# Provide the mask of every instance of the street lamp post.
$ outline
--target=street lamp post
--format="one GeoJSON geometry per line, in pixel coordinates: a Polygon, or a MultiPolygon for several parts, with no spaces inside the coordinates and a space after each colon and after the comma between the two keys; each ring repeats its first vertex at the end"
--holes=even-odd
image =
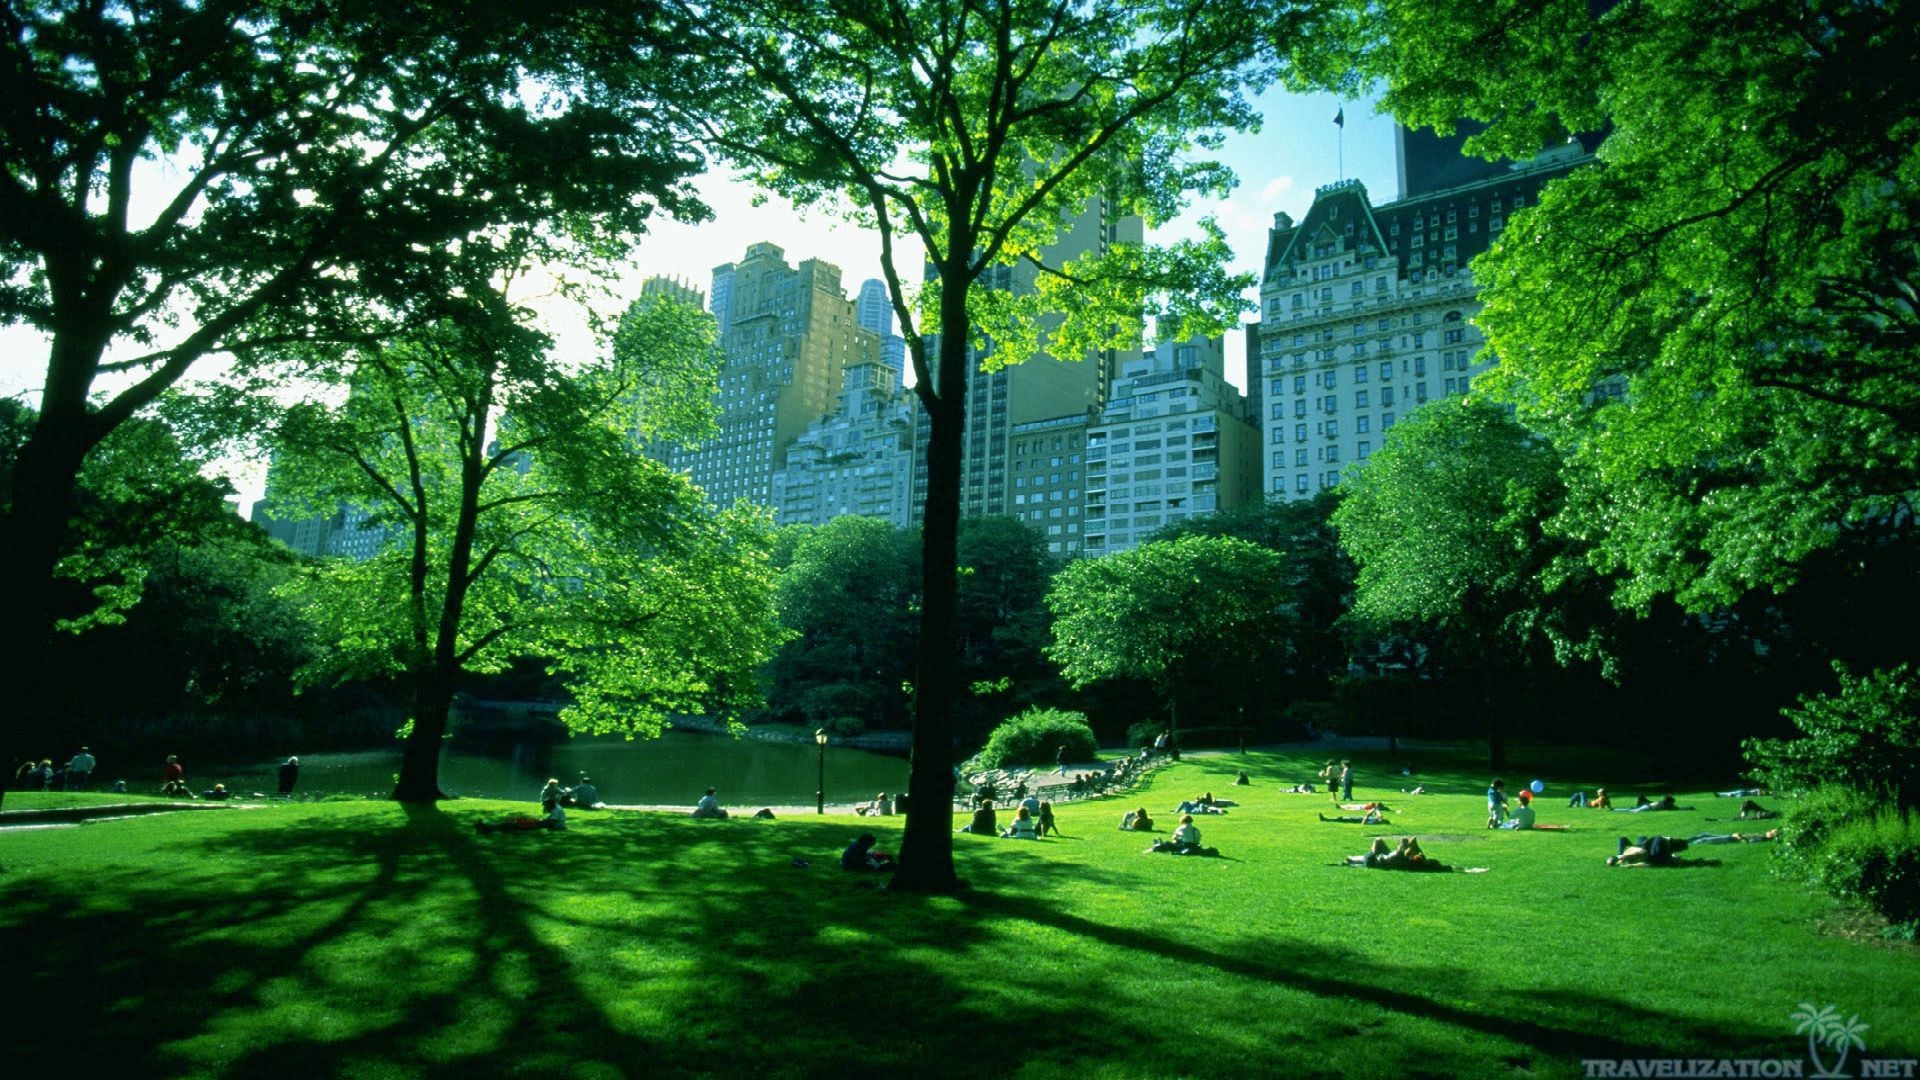
{"type": "Polygon", "coordinates": [[[817,814],[824,814],[824,753],[828,743],[828,736],[824,729],[818,729],[815,733],[815,740],[818,747],[818,785],[816,793],[817,807],[817,814]]]}

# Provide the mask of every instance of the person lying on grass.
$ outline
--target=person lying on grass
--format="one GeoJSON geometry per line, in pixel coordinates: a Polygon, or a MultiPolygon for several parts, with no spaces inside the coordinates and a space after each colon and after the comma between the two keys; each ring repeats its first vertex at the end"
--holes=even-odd
{"type": "Polygon", "coordinates": [[[1317,793],[1314,785],[1310,782],[1301,783],[1289,788],[1281,789],[1281,793],[1292,794],[1313,794],[1317,793]]]}
{"type": "Polygon", "coordinates": [[[1757,796],[1769,796],[1773,794],[1768,788],[1762,786],[1758,787],[1747,788],[1721,792],[1716,792],[1716,797],[1723,798],[1740,798],[1745,799],[1757,796]]]}
{"type": "Polygon", "coordinates": [[[1382,813],[1391,813],[1395,811],[1382,801],[1371,801],[1364,803],[1349,802],[1340,804],[1339,808],[1343,810],[1364,812],[1370,810],[1377,810],[1382,813]]]}
{"type": "Polygon", "coordinates": [[[1185,814],[1180,818],[1180,823],[1169,840],[1157,841],[1146,850],[1155,853],[1163,853],[1217,857],[1219,853],[1216,848],[1201,846],[1199,829],[1194,825],[1192,814],[1185,814]]]}
{"type": "Polygon", "coordinates": [[[1606,789],[1602,787],[1597,789],[1595,796],[1590,799],[1584,791],[1576,791],[1570,798],[1568,803],[1569,807],[1583,807],[1593,809],[1614,809],[1606,789]]]}
{"type": "Polygon", "coordinates": [[[1613,808],[1618,812],[1650,812],[1673,811],[1690,811],[1695,808],[1688,806],[1678,806],[1674,795],[1668,794],[1657,800],[1650,800],[1642,795],[1635,806],[1630,808],[1613,808]]]}
{"type": "Polygon", "coordinates": [[[1327,823],[1344,823],[1368,825],[1384,825],[1391,824],[1383,815],[1384,807],[1377,803],[1365,804],[1363,815],[1358,817],[1348,816],[1329,817],[1323,813],[1318,814],[1319,821],[1327,823]]]}
{"type": "Polygon", "coordinates": [[[1780,812],[1775,810],[1767,809],[1751,799],[1746,799],[1742,805],[1737,818],[1744,820],[1761,820],[1779,818],[1780,812]]]}
{"type": "Polygon", "coordinates": [[[863,872],[892,872],[895,868],[895,861],[890,854],[873,850],[877,840],[871,833],[862,833],[844,849],[841,858],[841,868],[846,871],[863,872]]]}
{"type": "Polygon", "coordinates": [[[520,815],[495,823],[475,821],[475,830],[486,835],[497,831],[510,832],[519,832],[545,829],[550,830],[564,830],[566,814],[557,795],[542,802],[543,815],[539,817],[520,815]]]}
{"type": "Polygon", "coordinates": [[[1688,841],[1680,838],[1661,836],[1643,836],[1634,842],[1623,836],[1618,839],[1617,855],[1606,858],[1607,866],[1637,867],[1642,866],[1669,866],[1675,863],[1674,855],[1689,848],[1688,841]]]}
{"type": "Polygon", "coordinates": [[[1390,847],[1386,839],[1377,836],[1367,853],[1346,858],[1346,865],[1370,868],[1426,872],[1448,872],[1453,868],[1425,855],[1414,837],[1403,837],[1397,848],[1390,847]]]}
{"type": "Polygon", "coordinates": [[[1133,811],[1128,812],[1123,818],[1118,828],[1122,831],[1153,831],[1153,822],[1143,806],[1133,811]]]}
{"type": "Polygon", "coordinates": [[[1763,832],[1757,833],[1704,834],[1693,837],[1688,841],[1690,845],[1695,846],[1714,844],[1768,842],[1778,839],[1781,832],[1780,828],[1776,827],[1763,832]]]}
{"type": "Polygon", "coordinates": [[[1018,808],[1016,816],[1007,829],[999,835],[1003,838],[1008,838],[1032,840],[1037,839],[1037,830],[1036,819],[1027,806],[1023,805],[1018,808]]]}

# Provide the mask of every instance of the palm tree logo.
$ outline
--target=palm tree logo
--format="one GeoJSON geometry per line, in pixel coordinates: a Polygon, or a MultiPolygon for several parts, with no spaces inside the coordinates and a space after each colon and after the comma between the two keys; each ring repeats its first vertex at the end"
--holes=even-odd
{"type": "Polygon", "coordinates": [[[1790,1018],[1795,1024],[1795,1034],[1807,1034],[1810,1057],[1817,1070],[1812,1076],[1818,1080],[1828,1080],[1851,1076],[1843,1071],[1849,1053],[1854,1049],[1865,1050],[1866,1046],[1862,1033],[1869,1029],[1869,1025],[1861,1023],[1857,1014],[1842,1020],[1836,1008],[1830,1005],[1817,1009],[1810,1003],[1802,1002],[1790,1018]],[[1823,1044],[1830,1050],[1838,1051],[1838,1057],[1830,1067],[1824,1060],[1820,1051],[1823,1044]]]}

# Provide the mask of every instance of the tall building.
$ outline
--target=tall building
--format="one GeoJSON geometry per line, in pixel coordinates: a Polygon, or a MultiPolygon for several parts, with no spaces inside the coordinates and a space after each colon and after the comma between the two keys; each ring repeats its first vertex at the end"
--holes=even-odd
{"type": "Polygon", "coordinates": [[[1488,172],[1459,186],[1428,190],[1376,207],[1361,182],[1349,180],[1322,186],[1301,222],[1276,213],[1266,252],[1257,353],[1249,352],[1249,383],[1260,380],[1256,395],[1264,428],[1266,491],[1274,497],[1303,498],[1338,483],[1344,467],[1366,461],[1398,420],[1432,398],[1463,393],[1492,360],[1472,319],[1480,308],[1468,261],[1489,248],[1512,211],[1535,202],[1547,183],[1592,159],[1579,142],[1568,142],[1531,160],[1488,172]]]}
{"type": "Polygon", "coordinates": [[[1097,414],[1091,409],[1076,414],[1025,422],[1013,426],[1008,471],[1013,488],[1012,516],[1045,535],[1050,553],[1075,557],[1085,552],[1084,518],[1087,486],[1085,461],[1089,429],[1097,414]]]}
{"type": "Polygon", "coordinates": [[[716,320],[718,336],[723,340],[728,329],[731,307],[731,298],[734,269],[734,263],[724,263],[712,270],[710,292],[711,300],[711,312],[716,320]]]}
{"type": "Polygon", "coordinates": [[[664,297],[671,298],[696,309],[706,309],[706,296],[697,287],[677,279],[663,276],[652,276],[642,282],[640,296],[643,300],[651,298],[664,297]]]}
{"type": "Polygon", "coordinates": [[[1135,547],[1160,527],[1259,499],[1261,492],[1259,433],[1241,393],[1225,379],[1223,340],[1215,338],[1162,344],[1150,356],[1124,363],[1109,400],[1087,435],[1084,546],[1086,555],[1112,554],[1135,547]]]}
{"type": "MultiPolygon", "coordinates": [[[[1104,407],[1114,365],[1138,354],[1113,352],[1063,360],[1042,354],[998,371],[987,371],[982,365],[985,354],[970,352],[971,372],[966,391],[966,421],[963,436],[960,510],[963,517],[1011,514],[1014,491],[1008,470],[1011,437],[1016,426],[1079,415],[1104,407]]],[[[1096,196],[1042,255],[1043,260],[1052,267],[1118,243],[1142,243],[1144,223],[1137,217],[1119,215],[1109,200],[1096,196]]],[[[1039,271],[1029,264],[997,268],[985,285],[1025,294],[1033,291],[1039,271]]],[[[926,425],[922,423],[916,450],[914,498],[917,518],[926,496],[925,443],[926,425]]]]}
{"type": "Polygon", "coordinates": [[[879,336],[881,343],[881,361],[892,371],[896,385],[904,385],[905,359],[905,343],[903,338],[894,332],[895,315],[886,285],[879,279],[867,279],[862,284],[857,301],[857,315],[859,324],[879,336]]]}
{"type": "Polygon", "coordinates": [[[865,359],[846,365],[840,407],[796,437],[772,478],[771,501],[778,524],[823,524],[843,514],[882,518],[903,529],[910,524],[913,434],[916,411],[909,392],[899,385],[897,373],[879,361],[865,359]]]}
{"type": "Polygon", "coordinates": [[[662,455],[671,466],[687,473],[715,504],[726,505],[742,499],[770,506],[773,477],[795,439],[833,408],[842,391],[846,366],[880,361],[878,336],[858,325],[853,303],[842,293],[839,268],[815,258],[790,266],[777,244],[751,244],[741,262],[716,267],[713,279],[723,361],[718,390],[719,435],[697,448],[668,448],[662,455]]]}

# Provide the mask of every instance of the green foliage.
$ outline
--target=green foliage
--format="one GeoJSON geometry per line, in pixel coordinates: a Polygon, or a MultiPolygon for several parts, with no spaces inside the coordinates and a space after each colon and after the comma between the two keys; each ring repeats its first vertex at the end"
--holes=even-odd
{"type": "Polygon", "coordinates": [[[1284,640],[1293,623],[1287,608],[1293,598],[1284,581],[1282,556],[1268,549],[1232,537],[1184,537],[1176,540],[1147,543],[1123,553],[1071,563],[1055,580],[1046,602],[1055,615],[1055,644],[1048,650],[1074,687],[1122,675],[1147,679],[1169,694],[1243,639],[1284,640]]]}
{"type": "Polygon", "coordinates": [[[1829,784],[1841,785],[1905,813],[1920,803],[1920,675],[1911,664],[1856,677],[1836,664],[1840,688],[1833,693],[1801,697],[1799,705],[1783,712],[1804,734],[1791,740],[1747,740],[1742,746],[1755,775],[1778,791],[1806,790],[1829,784]]]}
{"type": "Polygon", "coordinates": [[[1097,740],[1084,715],[1076,712],[1040,707],[1033,707],[1005,721],[995,728],[974,761],[978,767],[988,769],[1021,766],[1052,766],[1058,759],[1059,748],[1065,746],[1067,761],[1091,761],[1097,757],[1097,740]]]}
{"type": "Polygon", "coordinates": [[[798,713],[811,727],[830,726],[845,718],[869,728],[899,728],[906,719],[907,698],[900,686],[912,677],[914,629],[919,583],[918,537],[881,520],[848,515],[820,527],[793,527],[782,531],[792,555],[779,576],[778,597],[781,622],[794,634],[768,664],[768,707],[776,714],[798,713]]]}
{"type": "Polygon", "coordinates": [[[1828,835],[1815,868],[1815,882],[1834,895],[1857,899],[1894,923],[1912,924],[1920,920],[1920,825],[1912,815],[1883,811],[1843,822],[1828,835]]]}
{"type": "Polygon", "coordinates": [[[1477,318],[1500,362],[1479,384],[1569,453],[1568,494],[1550,529],[1583,545],[1593,566],[1613,576],[1619,602],[1639,609],[1668,593],[1692,611],[1711,610],[1751,590],[1791,586],[1812,554],[1870,538],[1906,537],[1898,557],[1911,561],[1912,494],[1920,485],[1920,316],[1913,303],[1920,267],[1910,210],[1920,192],[1920,123],[1909,104],[1920,89],[1920,26],[1902,4],[1736,2],[1709,7],[1673,0],[1600,5],[1570,3],[1506,6],[1459,2],[1379,4],[1367,67],[1388,79],[1387,103],[1403,120],[1447,126],[1460,116],[1492,122],[1481,144],[1522,157],[1566,130],[1609,130],[1599,152],[1604,164],[1550,185],[1537,207],[1510,217],[1496,247],[1473,266],[1486,306],[1477,318]]]}
{"type": "Polygon", "coordinates": [[[1777,868],[1783,875],[1812,884],[1818,884],[1829,840],[1836,831],[1854,822],[1872,818],[1878,803],[1869,793],[1835,783],[1826,783],[1807,791],[1788,805],[1785,818],[1781,822],[1781,837],[1774,851],[1777,868]]]}
{"type": "Polygon", "coordinates": [[[572,695],[560,718],[576,732],[655,735],[672,712],[726,715],[756,699],[758,668],[782,637],[772,602],[771,531],[760,512],[745,507],[714,513],[686,479],[637,452],[636,429],[664,436],[699,425],[704,408],[681,399],[712,397],[715,363],[710,318],[660,301],[632,308],[608,357],[564,371],[546,355],[544,338],[519,326],[516,312],[502,304],[484,322],[435,324],[394,347],[307,358],[305,403],[286,410],[272,434],[279,449],[276,480],[296,505],[362,507],[388,538],[380,555],[362,562],[331,560],[312,568],[297,588],[336,641],[315,677],[333,679],[391,672],[407,677],[415,698],[410,746],[432,747],[409,756],[402,787],[413,797],[431,797],[434,764],[456,681],[465,674],[501,672],[518,656],[544,657],[572,695]]]}

